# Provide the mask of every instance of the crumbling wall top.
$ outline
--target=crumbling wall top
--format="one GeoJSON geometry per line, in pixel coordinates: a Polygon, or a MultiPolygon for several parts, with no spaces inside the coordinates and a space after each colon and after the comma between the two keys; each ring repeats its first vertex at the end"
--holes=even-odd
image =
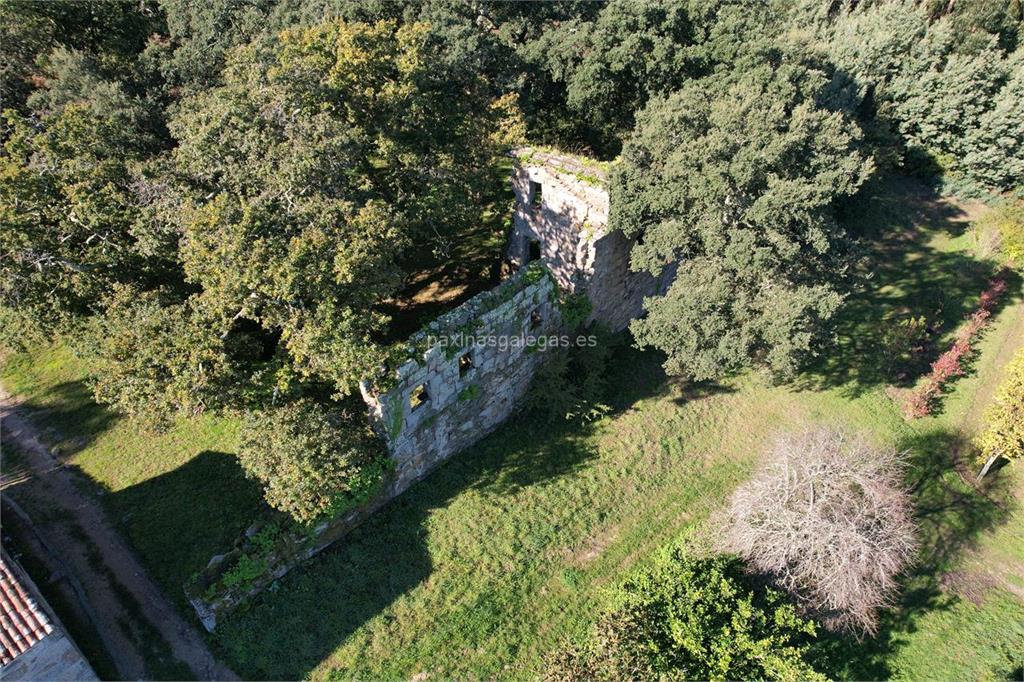
{"type": "Polygon", "coordinates": [[[522,165],[527,166],[533,165],[546,167],[551,170],[572,176],[583,183],[599,188],[607,192],[609,173],[615,162],[604,162],[582,156],[570,154],[550,148],[524,146],[513,149],[511,153],[522,165]]]}
{"type": "Polygon", "coordinates": [[[517,198],[516,215],[525,222],[548,221],[576,230],[585,230],[591,239],[605,235],[608,220],[609,200],[607,181],[612,164],[570,155],[552,150],[532,147],[521,147],[512,151],[517,170],[513,177],[513,187],[517,198]],[[539,202],[541,191],[544,198],[539,202]]]}

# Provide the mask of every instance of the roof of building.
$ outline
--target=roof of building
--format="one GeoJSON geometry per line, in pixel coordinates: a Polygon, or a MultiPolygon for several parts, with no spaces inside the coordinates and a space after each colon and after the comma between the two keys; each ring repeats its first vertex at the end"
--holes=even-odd
{"type": "Polygon", "coordinates": [[[27,590],[17,578],[7,557],[3,554],[0,558],[0,623],[0,662],[5,666],[53,631],[53,625],[39,604],[29,594],[27,590]]]}

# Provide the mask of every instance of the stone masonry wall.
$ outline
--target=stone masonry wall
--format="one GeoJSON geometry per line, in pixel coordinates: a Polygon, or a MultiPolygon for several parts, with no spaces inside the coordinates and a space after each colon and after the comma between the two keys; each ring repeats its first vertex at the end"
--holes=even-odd
{"type": "Polygon", "coordinates": [[[526,338],[557,334],[560,323],[554,282],[541,270],[532,271],[537,280],[527,285],[532,270],[524,270],[494,290],[481,294],[431,324],[428,329],[409,340],[414,347],[431,337],[440,341],[398,368],[396,385],[379,394],[364,382],[362,395],[369,406],[373,424],[386,443],[396,468],[395,495],[423,476],[437,464],[491,432],[513,413],[544,356],[536,346],[526,346],[526,338]]]}
{"type": "Polygon", "coordinates": [[[537,242],[541,259],[564,289],[572,293],[585,293],[593,306],[589,321],[598,321],[615,331],[623,329],[634,319],[643,314],[643,297],[664,293],[674,278],[675,266],[669,266],[657,279],[646,272],[633,272],[628,265],[633,242],[619,231],[608,229],[609,202],[604,171],[587,160],[524,148],[514,152],[515,163],[512,184],[515,200],[513,231],[507,251],[508,260],[518,268],[529,262],[530,242],[537,242]]]}
{"type": "Polygon", "coordinates": [[[542,260],[562,288],[573,294],[585,281],[586,276],[592,269],[594,256],[591,241],[607,224],[608,202],[607,192],[600,186],[585,183],[559,166],[542,164],[541,159],[554,159],[553,155],[531,155],[532,163],[517,159],[512,178],[512,186],[515,197],[512,234],[507,253],[510,263],[519,268],[529,262],[529,245],[531,240],[539,243],[542,260]],[[541,189],[540,202],[535,202],[538,185],[541,189]]]}
{"type": "Polygon", "coordinates": [[[676,264],[669,264],[657,278],[645,271],[638,272],[630,269],[630,253],[633,242],[620,231],[607,232],[593,243],[595,265],[585,289],[593,307],[590,319],[599,321],[614,331],[626,328],[630,322],[643,314],[643,301],[645,297],[665,293],[676,276],[676,264]]]}
{"type": "Polygon", "coordinates": [[[313,529],[281,532],[269,552],[253,555],[259,544],[252,540],[262,532],[257,522],[224,554],[213,557],[207,567],[184,588],[204,626],[212,631],[220,618],[302,562],[331,545],[443,461],[492,432],[514,412],[546,354],[524,340],[557,335],[563,330],[558,304],[559,292],[585,293],[592,306],[591,318],[618,332],[642,313],[643,298],[666,290],[675,275],[672,265],[659,278],[629,270],[630,241],[621,232],[608,230],[608,197],[603,169],[581,159],[528,149],[517,150],[512,184],[515,195],[514,226],[506,255],[517,271],[510,279],[442,316],[408,340],[408,358],[390,375],[360,384],[373,426],[386,444],[395,469],[370,501],[338,517],[322,522],[313,529]],[[225,578],[245,562],[263,567],[258,576],[237,584],[225,578]],[[530,265],[532,242],[544,267],[530,265]]]}
{"type": "Polygon", "coordinates": [[[410,358],[395,371],[386,390],[378,390],[366,381],[360,386],[374,426],[386,444],[395,468],[375,495],[364,504],[307,531],[299,529],[283,530],[274,537],[270,551],[259,550],[253,540],[264,528],[258,520],[227,552],[213,557],[205,569],[183,588],[204,627],[212,631],[223,617],[307,559],[331,546],[443,461],[493,431],[513,413],[545,355],[537,346],[526,346],[526,339],[559,334],[561,320],[553,278],[541,267],[524,268],[496,288],[472,298],[409,339],[410,358]],[[224,577],[244,561],[263,567],[259,575],[235,585],[224,577]],[[412,398],[422,386],[429,398],[414,408],[412,398]]]}

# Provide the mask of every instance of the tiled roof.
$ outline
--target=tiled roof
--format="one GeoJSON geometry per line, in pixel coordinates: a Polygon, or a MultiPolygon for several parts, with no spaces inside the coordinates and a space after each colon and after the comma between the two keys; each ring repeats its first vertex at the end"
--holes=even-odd
{"type": "Polygon", "coordinates": [[[53,630],[53,626],[41,608],[18,581],[4,557],[0,557],[0,624],[0,664],[6,665],[30,648],[53,630]]]}

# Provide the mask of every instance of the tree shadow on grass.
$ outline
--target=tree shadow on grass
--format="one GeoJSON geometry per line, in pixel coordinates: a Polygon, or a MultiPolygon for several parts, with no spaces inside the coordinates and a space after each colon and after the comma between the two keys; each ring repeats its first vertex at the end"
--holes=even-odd
{"type": "MultiPolygon", "coordinates": [[[[244,608],[223,620],[213,636],[237,672],[249,678],[291,679],[306,676],[363,625],[384,612],[403,595],[430,580],[434,570],[429,543],[428,522],[437,511],[451,506],[466,490],[493,500],[498,517],[485,519],[459,516],[453,512],[445,522],[480,524],[482,534],[488,523],[495,523],[511,496],[537,485],[550,485],[587,467],[597,455],[592,438],[595,423],[546,424],[521,413],[493,434],[450,459],[342,539],[331,548],[294,570],[244,608]]],[[[638,352],[630,347],[618,348],[609,369],[612,385],[622,389],[614,397],[613,412],[625,411],[634,402],[667,390],[658,355],[638,352]]],[[[480,594],[472,603],[453,604],[449,615],[435,623],[436,628],[454,627],[461,646],[484,641],[507,614],[501,592],[480,594]]],[[[527,533],[512,540],[529,546],[532,536],[543,536],[543,531],[527,533]]],[[[518,563],[530,557],[511,554],[504,560],[518,563]]],[[[367,656],[403,655],[397,651],[377,651],[367,656]]],[[[483,535],[478,540],[483,546],[489,539],[483,535]]]]}
{"type": "Polygon", "coordinates": [[[624,412],[640,401],[649,398],[662,398],[674,393],[673,402],[680,405],[697,401],[714,396],[736,392],[734,388],[714,381],[691,382],[667,375],[663,366],[667,355],[656,349],[639,349],[635,347],[632,337],[624,332],[617,337],[618,346],[608,366],[608,385],[615,388],[605,397],[613,415],[624,412]]]}
{"type": "Polygon", "coordinates": [[[181,587],[191,575],[205,566],[212,556],[229,548],[257,515],[262,503],[262,492],[258,483],[246,478],[234,454],[205,449],[177,468],[119,491],[106,493],[105,505],[120,528],[124,531],[152,574],[171,598],[184,608],[188,608],[181,587]]]}
{"type": "MultiPolygon", "coordinates": [[[[810,370],[804,380],[807,389],[843,386],[853,396],[893,381],[893,370],[883,347],[884,334],[902,319],[924,316],[932,329],[937,331],[923,353],[903,372],[906,382],[916,378],[945,347],[946,341],[966,316],[976,308],[980,294],[996,271],[996,265],[960,251],[945,252],[928,243],[941,232],[951,236],[961,235],[970,223],[963,211],[928,188],[909,179],[891,178],[868,187],[858,205],[858,213],[844,218],[849,230],[859,237],[868,250],[865,265],[859,270],[860,286],[851,294],[835,320],[836,341],[810,370]]],[[[1014,299],[1010,292],[1019,291],[1019,279],[1014,275],[1007,292],[993,310],[993,315],[1014,299]]]]}
{"type": "Polygon", "coordinates": [[[91,390],[83,380],[60,383],[46,391],[46,404],[28,400],[18,408],[37,427],[44,433],[48,443],[54,444],[52,450],[62,462],[85,448],[99,436],[114,425],[121,417],[111,410],[94,402],[91,390]]]}
{"type": "Polygon", "coordinates": [[[920,545],[916,563],[902,581],[902,590],[897,606],[881,613],[879,633],[874,637],[859,642],[855,638],[824,632],[812,650],[815,662],[828,676],[840,679],[885,679],[891,675],[886,663],[906,641],[906,636],[916,631],[918,620],[926,614],[951,609],[961,598],[942,587],[943,575],[953,569],[963,553],[973,547],[984,533],[993,530],[1011,517],[1015,508],[1015,498],[1004,479],[993,480],[982,490],[962,480],[955,466],[958,456],[970,450],[962,434],[945,428],[906,438],[898,447],[908,453],[908,485],[915,503],[920,545]]]}
{"type": "Polygon", "coordinates": [[[470,488],[498,498],[511,491],[570,475],[595,455],[583,437],[570,433],[568,429],[541,431],[522,417],[443,464],[327,550],[293,570],[278,583],[219,624],[214,636],[233,668],[246,679],[293,679],[307,677],[311,670],[369,620],[386,610],[399,597],[428,580],[434,570],[428,543],[427,522],[436,511],[448,507],[455,498],[470,488]]]}

